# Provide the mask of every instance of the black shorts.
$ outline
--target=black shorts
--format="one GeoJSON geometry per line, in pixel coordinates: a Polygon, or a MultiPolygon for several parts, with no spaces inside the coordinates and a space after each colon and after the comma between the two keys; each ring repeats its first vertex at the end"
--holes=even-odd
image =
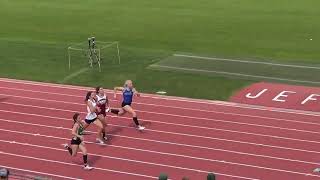
{"type": "Polygon", "coordinates": [[[121,107],[128,106],[126,105],[131,106],[132,103],[128,103],[122,102],[121,107]]]}
{"type": "Polygon", "coordinates": [[[72,138],[71,143],[71,145],[80,145],[82,141],[81,140],[81,139],[77,137],[76,139],[72,138]]]}
{"type": "Polygon", "coordinates": [[[91,120],[85,119],[85,122],[88,124],[90,124],[97,120],[97,118],[95,118],[91,120]]]}

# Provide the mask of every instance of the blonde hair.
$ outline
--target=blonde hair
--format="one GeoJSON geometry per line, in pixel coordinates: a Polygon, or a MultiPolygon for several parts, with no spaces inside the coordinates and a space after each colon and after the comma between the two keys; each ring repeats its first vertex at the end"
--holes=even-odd
{"type": "Polygon", "coordinates": [[[132,83],[132,80],[126,80],[124,84],[124,87],[127,87],[129,83],[132,83]]]}

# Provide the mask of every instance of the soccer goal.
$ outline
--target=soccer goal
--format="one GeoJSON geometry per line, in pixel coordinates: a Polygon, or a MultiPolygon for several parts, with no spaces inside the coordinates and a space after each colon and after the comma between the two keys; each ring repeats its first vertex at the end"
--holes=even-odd
{"type": "Polygon", "coordinates": [[[102,64],[106,65],[111,64],[121,64],[120,55],[119,42],[113,41],[115,42],[110,42],[96,41],[94,36],[90,38],[88,38],[88,41],[72,45],[68,47],[68,61],[69,69],[71,69],[71,64],[72,64],[77,67],[85,65],[90,67],[93,68],[94,66],[98,66],[99,71],[101,72],[101,68],[102,64]]]}

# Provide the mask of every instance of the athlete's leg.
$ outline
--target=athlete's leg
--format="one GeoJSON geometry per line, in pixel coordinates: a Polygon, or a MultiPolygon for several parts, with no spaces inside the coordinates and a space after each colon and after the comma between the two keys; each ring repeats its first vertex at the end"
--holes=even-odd
{"type": "MultiPolygon", "coordinates": [[[[73,144],[75,145],[71,145],[71,148],[72,152],[71,156],[74,156],[72,157],[76,156],[78,151],[79,145],[73,144]]],[[[70,151],[69,150],[69,152],[70,152],[70,151]]]]}
{"type": "Polygon", "coordinates": [[[84,168],[87,170],[89,170],[94,169],[88,165],[88,159],[87,150],[83,141],[79,146],[79,148],[82,152],[83,156],[84,168]]]}
{"type": "Polygon", "coordinates": [[[102,114],[101,113],[98,117],[98,120],[101,121],[102,125],[103,125],[102,134],[102,138],[106,140],[106,126],[107,128],[106,117],[102,114]]]}
{"type": "Polygon", "coordinates": [[[99,141],[100,144],[104,144],[103,140],[102,139],[103,123],[102,125],[101,121],[97,120],[93,122],[98,128],[97,139],[95,140],[99,141]]]}
{"type": "Polygon", "coordinates": [[[123,108],[119,108],[119,109],[112,108],[110,111],[112,113],[120,116],[125,114],[125,110],[124,112],[123,108]]]}
{"type": "Polygon", "coordinates": [[[137,115],[133,108],[131,106],[127,105],[123,107],[124,110],[132,115],[133,120],[135,124],[138,128],[139,130],[143,130],[144,128],[145,127],[141,126],[138,120],[137,115]]]}

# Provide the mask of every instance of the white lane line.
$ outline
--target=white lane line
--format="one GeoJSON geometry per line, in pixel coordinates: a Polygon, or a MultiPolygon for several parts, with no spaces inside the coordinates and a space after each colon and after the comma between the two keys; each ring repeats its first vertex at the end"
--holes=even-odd
{"type": "MultiPolygon", "coordinates": [[[[213,140],[230,142],[235,143],[245,144],[250,145],[261,147],[266,147],[278,149],[282,149],[295,151],[299,151],[303,152],[320,154],[320,152],[316,151],[309,150],[303,149],[293,148],[280,146],[276,146],[267,144],[260,143],[256,143],[244,141],[240,141],[227,139],[221,138],[212,138],[214,137],[210,138],[213,140]]],[[[61,118],[57,117],[49,116],[34,114],[18,112],[7,111],[5,110],[0,110],[0,112],[7,112],[17,114],[27,115],[32,116],[48,118],[54,119],[58,119],[68,121],[70,121],[70,119],[65,118],[61,118]]],[[[108,124],[111,126],[135,129],[132,127],[122,126],[118,125],[108,124]]],[[[182,136],[185,134],[180,134],[172,132],[167,132],[163,131],[160,133],[165,133],[163,134],[169,133],[167,134],[182,135],[182,136]]],[[[124,136],[118,135],[114,135],[116,136],[130,138],[135,139],[139,139],[149,141],[149,139],[135,138],[124,136]]],[[[193,146],[196,147],[202,147],[200,146],[193,146]]],[[[154,141],[157,142],[161,142],[159,141],[154,141]]],[[[192,146],[191,144],[190,148],[192,146]]],[[[158,130],[157,132],[159,132],[158,130]]]]}
{"type": "Polygon", "coordinates": [[[194,72],[211,73],[227,75],[234,76],[250,77],[251,78],[265,79],[281,81],[289,82],[304,83],[316,84],[320,84],[320,82],[316,81],[298,80],[283,78],[273,77],[258,75],[254,75],[239,73],[230,72],[222,71],[209,70],[192,68],[187,68],[171,66],[161,65],[155,64],[153,64],[148,67],[155,67],[168,69],[184,71],[194,72]]]}
{"type": "MultiPolygon", "coordinates": [[[[300,121],[288,119],[278,118],[262,116],[252,115],[235,113],[229,112],[225,112],[213,110],[196,109],[192,108],[179,107],[175,106],[170,106],[158,104],[155,104],[145,103],[136,102],[134,103],[140,105],[145,106],[149,106],[162,107],[174,109],[181,109],[189,111],[197,111],[209,113],[213,113],[230,115],[234,115],[248,117],[258,118],[269,119],[279,121],[283,121],[295,123],[308,124],[313,125],[320,126],[320,123],[308,122],[304,121],[300,121]]],[[[27,90],[14,88],[0,87],[0,89],[5,89],[19,91],[36,93],[54,95],[68,96],[70,97],[81,98],[82,101],[83,97],[84,96],[81,96],[66,94],[50,92],[41,91],[27,90]]],[[[137,110],[135,111],[142,112],[146,112],[150,113],[159,114],[158,112],[154,111],[149,111],[137,110]]],[[[109,101],[118,102],[120,101],[113,99],[109,99],[109,101]]],[[[173,114],[161,113],[162,114],[168,115],[172,115],[173,114]]],[[[7,94],[7,96],[12,96],[14,95],[7,94]]],[[[303,132],[305,130],[299,130],[303,132]]],[[[174,116],[178,116],[180,115],[176,115],[174,116]]],[[[187,116],[190,117],[192,116],[187,116]]],[[[196,118],[198,117],[193,117],[196,118]]]]}
{"type": "MultiPolygon", "coordinates": [[[[291,131],[307,133],[316,134],[320,134],[320,132],[314,131],[302,130],[298,129],[286,128],[274,126],[262,125],[249,123],[245,123],[234,121],[230,121],[219,119],[214,119],[198,117],[187,116],[171,114],[167,113],[163,113],[151,112],[151,114],[155,114],[169,116],[185,118],[192,119],[210,121],[215,122],[219,122],[231,124],[243,125],[261,127],[274,129],[278,129],[287,131],[291,131]]],[[[140,120],[162,124],[172,125],[188,127],[204,129],[211,130],[217,130],[217,128],[213,128],[200,126],[197,126],[185,124],[173,123],[161,121],[156,121],[148,119],[144,119],[140,118],[140,120]]],[[[48,107],[38,106],[23,104],[7,102],[2,102],[2,104],[5,104],[17,106],[31,107],[35,108],[51,110],[55,111],[74,112],[75,112],[75,110],[61,109],[48,107]]],[[[119,116],[118,118],[125,119],[131,119],[131,118],[123,116],[119,116]]],[[[150,113],[149,111],[135,110],[138,112],[146,113],[150,113]]],[[[83,112],[81,113],[85,113],[87,112],[83,112]]]]}
{"type": "MultiPolygon", "coordinates": [[[[199,147],[195,147],[191,145],[183,144],[178,144],[170,142],[158,141],[152,141],[154,142],[164,144],[168,144],[180,146],[196,148],[209,150],[225,152],[243,155],[266,158],[280,160],[295,162],[309,164],[316,165],[320,165],[319,163],[313,162],[304,161],[292,159],[284,158],[273,156],[268,156],[264,155],[247,153],[238,151],[233,151],[222,149],[213,148],[199,147]]],[[[210,161],[211,159],[195,157],[188,156],[184,155],[180,155],[171,153],[167,153],[156,151],[152,151],[150,150],[133,148],[124,146],[108,145],[108,146],[126,149],[134,150],[153,153],[168,155],[173,156],[177,156],[194,159],[198,159],[203,160],[210,161]]],[[[16,121],[4,119],[0,119],[0,121],[4,121],[5,122],[21,124],[35,126],[56,129],[71,131],[70,130],[69,128],[51,126],[39,124],[29,123],[20,121],[16,121]]],[[[28,133],[15,131],[10,130],[6,132],[19,133],[21,133],[29,135],[33,135],[32,133],[28,133]]],[[[53,138],[68,140],[67,138],[61,138],[55,137],[53,138]]],[[[90,131],[86,131],[93,134],[95,134],[95,132],[90,131]]],[[[109,134],[108,132],[108,135],[117,136],[114,134],[109,134]]],[[[93,144],[95,143],[88,142],[86,143],[93,144]]],[[[1,132],[4,129],[0,129],[1,132]]],[[[46,135],[41,135],[44,136],[46,135]]]]}
{"type": "MultiPolygon", "coordinates": [[[[210,173],[207,171],[196,169],[182,167],[169,165],[164,164],[154,163],[136,160],[122,158],[102,155],[90,153],[90,155],[106,158],[112,159],[125,161],[137,163],[152,165],[166,167],[168,167],[183,170],[205,173],[210,173]]],[[[217,160],[212,160],[210,161],[226,164],[236,165],[248,167],[261,169],[273,171],[303,175],[310,175],[309,173],[305,173],[293,171],[278,169],[266,167],[251,165],[239,163],[217,160]]],[[[15,144],[26,146],[30,146],[35,147],[48,149],[60,151],[64,151],[66,150],[37,145],[26,143],[15,142],[15,144]]],[[[215,172],[215,174],[220,175],[232,177],[234,177],[246,179],[251,179],[251,178],[226,174],[219,173],[215,172]]],[[[9,143],[11,143],[11,141],[1,140],[0,141],[0,142],[9,143]]],[[[40,135],[47,138],[53,138],[49,136],[48,136],[40,135]]],[[[320,176],[316,175],[312,175],[310,176],[320,177],[320,176]]]]}
{"type": "MultiPolygon", "coordinates": [[[[221,101],[213,100],[195,99],[182,97],[172,96],[167,96],[142,93],[143,97],[154,99],[161,99],[171,101],[176,101],[187,102],[204,104],[221,106],[228,107],[233,107],[245,109],[259,110],[266,111],[274,112],[287,113],[298,114],[312,116],[320,116],[320,113],[309,111],[304,111],[291,109],[277,108],[276,108],[261,106],[242,104],[238,103],[221,101]]],[[[79,91],[82,90],[91,90],[94,88],[80,86],[66,85],[49,83],[30,81],[4,78],[0,78],[0,81],[9,83],[24,84],[30,85],[41,86],[52,88],[59,88],[70,89],[79,91]]],[[[107,92],[111,93],[114,91],[110,90],[107,90],[107,92]]]]}
{"type": "Polygon", "coordinates": [[[238,62],[242,63],[257,64],[270,65],[277,66],[288,67],[295,68],[316,69],[320,70],[320,67],[310,66],[299,65],[287,64],[281,64],[277,63],[267,62],[255,61],[257,60],[252,61],[236,59],[231,59],[221,58],[211,57],[197,56],[193,55],[179,54],[173,54],[173,56],[180,57],[192,58],[197,59],[203,59],[217,61],[221,61],[238,62]]]}
{"type": "Polygon", "coordinates": [[[68,81],[81,74],[89,70],[89,69],[90,68],[87,67],[83,68],[65,77],[63,80],[59,81],[59,83],[64,83],[68,81]]]}
{"type": "MultiPolygon", "coordinates": [[[[94,156],[99,157],[111,159],[125,161],[135,163],[151,165],[156,166],[167,167],[175,169],[190,171],[204,173],[210,173],[207,171],[196,169],[182,167],[169,165],[164,164],[147,162],[143,161],[129,159],[116,157],[110,156],[101,155],[92,153],[89,153],[90,156],[94,156]]],[[[15,144],[25,146],[35,147],[37,148],[48,149],[58,151],[65,151],[64,149],[60,149],[51,147],[44,146],[32,144],[27,143],[15,142],[15,144]]],[[[215,174],[229,177],[245,179],[255,180],[257,179],[245,177],[232,175],[221,173],[219,173],[215,172],[215,174]]],[[[154,177],[140,174],[135,174],[135,175],[152,178],[156,178],[158,177],[154,177]]],[[[11,141],[4,140],[0,140],[0,142],[7,143],[11,143],[11,141]]],[[[53,137],[47,136],[42,136],[47,138],[51,138],[53,137]]],[[[101,168],[95,167],[95,169],[98,169],[105,170],[101,168]]],[[[301,174],[299,175],[304,175],[304,173],[300,173],[301,174]]],[[[293,173],[295,174],[299,174],[299,173],[293,173]]],[[[223,162],[221,163],[225,163],[227,162],[223,162]]],[[[131,173],[129,174],[134,174],[132,173],[131,173]]]]}
{"type": "MultiPolygon", "coordinates": [[[[239,131],[224,129],[214,128],[210,128],[210,130],[214,130],[219,131],[236,133],[241,134],[243,134],[255,136],[265,137],[277,139],[281,139],[294,141],[305,142],[311,143],[320,144],[320,141],[315,141],[303,139],[292,138],[280,136],[269,135],[256,133],[252,133],[243,131],[239,131]]],[[[73,111],[65,110],[63,109],[49,108],[38,106],[26,105],[22,105],[25,106],[33,108],[38,108],[54,110],[60,111],[75,112],[73,111]]],[[[189,134],[183,134],[187,136],[200,138],[211,139],[211,137],[197,135],[189,134]]],[[[62,103],[78,105],[81,105],[78,103],[74,103],[62,101],[59,101],[62,103]]],[[[146,131],[152,131],[156,132],[159,130],[153,130],[149,129],[146,131]]],[[[43,99],[41,100],[45,101],[47,100],[43,99]]],[[[197,119],[201,119],[199,118],[194,118],[197,119]]],[[[16,104],[16,106],[20,106],[18,105],[16,104]]],[[[163,132],[165,131],[160,131],[163,132]]]]}
{"type": "Polygon", "coordinates": [[[26,172],[31,173],[44,175],[49,176],[57,177],[65,179],[79,180],[83,180],[84,179],[78,178],[76,178],[65,176],[54,174],[47,173],[38,171],[34,171],[25,169],[22,169],[18,168],[5,165],[0,164],[0,167],[10,169],[8,170],[13,170],[26,172]]]}
{"type": "MultiPolygon", "coordinates": [[[[30,156],[26,156],[18,154],[11,153],[2,151],[0,151],[0,154],[11,156],[13,156],[23,158],[30,159],[47,162],[59,164],[82,167],[82,165],[71,163],[64,162],[62,161],[58,161],[41,158],[34,157],[30,156]]],[[[157,177],[154,177],[141,174],[127,172],[123,171],[119,171],[110,169],[95,167],[94,168],[95,170],[99,170],[104,171],[116,173],[130,175],[146,178],[153,179],[157,179],[157,177]]],[[[20,145],[30,145],[32,144],[20,143],[20,145]]],[[[17,141],[16,144],[19,144],[17,141]]],[[[4,142],[6,141],[1,141],[4,142]]],[[[51,148],[46,148],[49,149],[51,148]]]]}

